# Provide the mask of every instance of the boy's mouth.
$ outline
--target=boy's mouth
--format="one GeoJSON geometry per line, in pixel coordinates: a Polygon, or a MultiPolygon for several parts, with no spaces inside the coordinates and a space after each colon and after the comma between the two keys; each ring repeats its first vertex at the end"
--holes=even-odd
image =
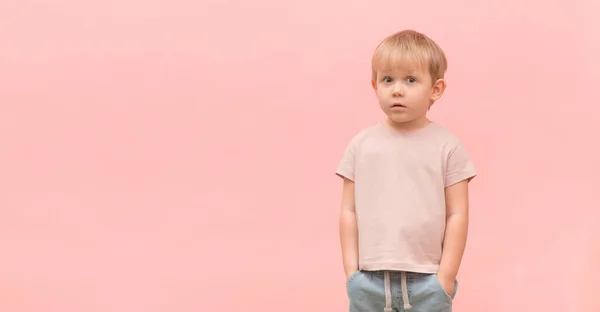
{"type": "Polygon", "coordinates": [[[392,108],[398,107],[401,108],[405,108],[405,106],[401,104],[397,103],[396,103],[392,105],[392,108]]]}

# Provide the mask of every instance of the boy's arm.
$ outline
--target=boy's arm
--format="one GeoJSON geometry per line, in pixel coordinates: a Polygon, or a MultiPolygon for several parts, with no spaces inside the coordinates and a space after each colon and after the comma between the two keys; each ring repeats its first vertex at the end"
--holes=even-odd
{"type": "Polygon", "coordinates": [[[346,178],[343,178],[343,187],[341,208],[339,224],[339,231],[342,255],[343,265],[346,276],[346,278],[349,278],[351,274],[358,270],[358,232],[355,209],[355,197],[354,182],[346,178]]]}
{"type": "Polygon", "coordinates": [[[466,245],[468,228],[468,212],[469,208],[468,197],[468,180],[465,179],[446,188],[445,193],[447,214],[445,235],[444,238],[442,255],[438,273],[438,277],[445,290],[451,295],[454,290],[454,281],[457,275],[466,245]]]}

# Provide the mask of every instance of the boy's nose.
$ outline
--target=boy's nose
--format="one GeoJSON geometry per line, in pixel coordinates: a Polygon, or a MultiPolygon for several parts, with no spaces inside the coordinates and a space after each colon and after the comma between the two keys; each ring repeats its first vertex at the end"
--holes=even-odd
{"type": "Polygon", "coordinates": [[[400,96],[400,97],[404,95],[404,93],[401,87],[399,86],[395,86],[392,91],[393,92],[393,96],[397,97],[400,96]]]}

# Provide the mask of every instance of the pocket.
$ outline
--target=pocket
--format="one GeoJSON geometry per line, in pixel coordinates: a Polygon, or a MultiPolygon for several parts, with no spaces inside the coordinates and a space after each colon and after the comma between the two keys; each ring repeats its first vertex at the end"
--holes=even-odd
{"type": "Polygon", "coordinates": [[[458,285],[457,280],[454,280],[454,290],[452,294],[451,295],[447,293],[445,289],[443,287],[439,279],[437,274],[433,274],[433,278],[435,279],[435,282],[440,292],[441,291],[446,297],[446,298],[452,301],[454,299],[457,289],[458,285]]]}
{"type": "Polygon", "coordinates": [[[354,280],[356,276],[357,277],[360,272],[360,270],[356,270],[358,271],[353,272],[348,279],[346,283],[346,287],[348,287],[353,280],[354,280]]]}
{"type": "Polygon", "coordinates": [[[455,298],[458,288],[458,282],[456,279],[454,282],[454,291],[451,297],[453,299],[455,298]]]}

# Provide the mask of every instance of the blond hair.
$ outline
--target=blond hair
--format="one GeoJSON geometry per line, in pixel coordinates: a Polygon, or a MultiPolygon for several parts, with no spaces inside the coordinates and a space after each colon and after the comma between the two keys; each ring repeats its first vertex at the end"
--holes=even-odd
{"type": "Polygon", "coordinates": [[[377,81],[377,71],[391,70],[404,62],[408,62],[414,66],[420,66],[419,69],[426,69],[430,75],[433,82],[443,78],[447,69],[447,60],[443,51],[432,39],[423,34],[413,30],[404,30],[393,34],[384,39],[377,47],[374,52],[372,60],[372,77],[373,81],[377,81]]]}

